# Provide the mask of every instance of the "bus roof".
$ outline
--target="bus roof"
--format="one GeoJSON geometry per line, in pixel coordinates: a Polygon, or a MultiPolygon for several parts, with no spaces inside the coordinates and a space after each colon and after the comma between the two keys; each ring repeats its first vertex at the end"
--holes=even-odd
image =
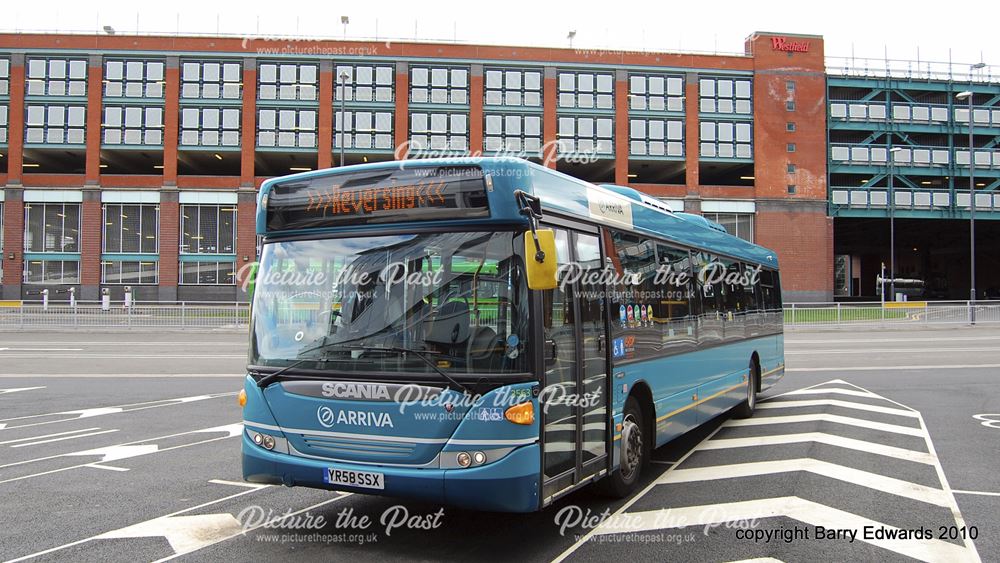
{"type": "MultiPolygon", "coordinates": [[[[541,198],[543,213],[552,212],[628,231],[647,234],[685,246],[702,249],[774,268],[778,267],[777,253],[727,233],[723,227],[698,215],[676,212],[646,194],[624,186],[598,186],[522,159],[509,157],[456,157],[368,163],[302,173],[265,180],[258,195],[257,234],[272,234],[267,228],[265,199],[275,185],[367,171],[376,172],[400,167],[415,168],[450,166],[477,166],[490,178],[487,196],[490,210],[489,218],[436,221],[435,225],[450,227],[488,226],[492,228],[504,226],[527,227],[527,219],[521,214],[514,196],[515,190],[522,190],[541,198]]],[[[355,225],[325,229],[309,229],[309,232],[369,231],[386,226],[355,225]]],[[[393,227],[427,226],[427,222],[394,223],[393,227]]]]}

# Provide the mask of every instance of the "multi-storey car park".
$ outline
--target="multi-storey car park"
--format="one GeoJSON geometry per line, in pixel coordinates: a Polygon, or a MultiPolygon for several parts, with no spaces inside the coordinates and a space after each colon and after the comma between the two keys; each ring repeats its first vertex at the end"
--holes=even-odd
{"type": "MultiPolygon", "coordinates": [[[[96,299],[106,287],[117,301],[129,286],[136,300],[153,301],[244,300],[236,278],[256,259],[255,192],[266,177],[345,164],[448,154],[516,154],[589,181],[632,186],[666,202],[674,209],[703,214],[737,235],[779,252],[786,302],[875,297],[881,262],[891,263],[889,217],[893,216],[897,276],[925,279],[929,296],[967,298],[969,289],[968,103],[973,106],[977,232],[983,242],[998,234],[1000,169],[1000,80],[994,67],[908,65],[826,64],[822,37],[754,32],[741,55],[605,51],[454,44],[216,37],[22,34],[0,34],[0,187],[3,300],[36,299],[47,288],[51,299],[96,299]]],[[[1000,266],[982,242],[977,287],[988,294],[1000,266]]]]}

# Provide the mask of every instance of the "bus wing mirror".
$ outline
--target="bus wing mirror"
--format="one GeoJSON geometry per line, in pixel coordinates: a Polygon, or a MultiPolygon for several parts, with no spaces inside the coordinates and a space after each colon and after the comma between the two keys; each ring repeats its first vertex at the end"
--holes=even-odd
{"type": "Polygon", "coordinates": [[[528,288],[539,290],[553,289],[557,287],[557,277],[558,259],[556,249],[554,231],[550,229],[539,229],[534,232],[528,231],[524,233],[526,271],[528,288]]]}

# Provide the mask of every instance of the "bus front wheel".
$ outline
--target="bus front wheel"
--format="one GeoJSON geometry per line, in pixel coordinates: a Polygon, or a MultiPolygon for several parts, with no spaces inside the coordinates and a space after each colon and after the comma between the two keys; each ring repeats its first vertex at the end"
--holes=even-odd
{"type": "Polygon", "coordinates": [[[598,483],[601,492],[606,495],[617,498],[623,498],[635,490],[643,469],[647,463],[648,451],[648,442],[651,438],[645,435],[646,422],[643,418],[643,413],[635,396],[630,396],[626,401],[619,448],[619,465],[609,476],[598,483]]]}
{"type": "Polygon", "coordinates": [[[755,360],[751,359],[748,370],[746,397],[734,410],[734,416],[737,418],[749,418],[753,416],[756,406],[756,392],[759,375],[759,369],[755,360]]]}

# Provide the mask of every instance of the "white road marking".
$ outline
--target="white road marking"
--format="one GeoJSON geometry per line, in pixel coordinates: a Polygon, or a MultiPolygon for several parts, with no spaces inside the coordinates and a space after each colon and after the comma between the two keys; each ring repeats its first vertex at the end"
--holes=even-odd
{"type": "Polygon", "coordinates": [[[17,439],[0,442],[0,445],[4,445],[35,440],[53,437],[92,431],[95,430],[99,430],[99,427],[91,427],[93,428],[80,429],[44,435],[17,439]]]}
{"type": "Polygon", "coordinates": [[[939,354],[943,352],[975,352],[980,353],[985,352],[1000,353],[1000,348],[992,347],[966,348],[953,347],[935,348],[918,347],[910,348],[870,349],[861,347],[850,349],[826,349],[822,348],[800,349],[785,352],[785,356],[792,355],[807,355],[811,356],[820,355],[865,354],[889,354],[900,353],[911,354],[928,353],[939,354]]]}
{"type": "Polygon", "coordinates": [[[935,343],[947,341],[953,341],[965,343],[971,341],[1000,340],[1000,336],[976,336],[938,337],[888,338],[854,339],[835,339],[831,340],[801,339],[790,337],[788,333],[785,333],[785,344],[825,344],[834,345],[843,343],[848,344],[892,343],[897,342],[903,343],[918,342],[931,342],[935,343]]]}
{"type": "Polygon", "coordinates": [[[855,371],[884,371],[917,370],[945,370],[995,368],[1000,367],[1000,363],[992,363],[990,364],[962,364],[940,365],[907,365],[885,366],[862,366],[840,367],[795,368],[786,368],[784,372],[832,372],[855,371]]]}
{"type": "Polygon", "coordinates": [[[780,396],[816,394],[838,394],[861,397],[872,398],[882,398],[874,393],[858,391],[853,389],[833,388],[806,388],[782,393],[780,396]]]}
{"type": "Polygon", "coordinates": [[[756,426],[808,422],[829,422],[888,432],[913,436],[924,437],[920,429],[884,423],[870,421],[857,418],[821,413],[816,414],[763,417],[758,417],[730,421],[725,424],[730,427],[756,426]]]}
{"type": "Polygon", "coordinates": [[[107,430],[73,435],[33,442],[23,443],[11,446],[11,448],[18,448],[44,444],[55,442],[92,436],[118,432],[118,429],[111,429],[107,430]]]}
{"type": "MultiPolygon", "coordinates": [[[[595,534],[602,535],[630,532],[638,532],[679,527],[670,523],[680,523],[684,526],[703,526],[735,521],[779,517],[788,517],[810,525],[841,529],[846,528],[859,530],[867,526],[889,530],[899,529],[867,518],[811,501],[792,496],[700,506],[694,506],[634,513],[607,519],[595,529],[595,534]]],[[[865,539],[860,533],[857,540],[923,561],[957,561],[978,560],[978,554],[964,546],[935,539],[923,540],[910,539],[896,540],[865,539]]]]}
{"type": "Polygon", "coordinates": [[[151,520],[99,535],[92,539],[110,539],[152,537],[164,537],[176,554],[189,553],[243,532],[240,522],[230,513],[164,517],[151,520]]]}
{"type": "Polygon", "coordinates": [[[808,432],[804,433],[727,439],[718,438],[703,442],[696,447],[700,451],[747,447],[780,445],[798,443],[819,443],[900,459],[926,464],[933,465],[933,457],[927,453],[890,446],[819,432],[808,432]]]}
{"type": "Polygon", "coordinates": [[[11,351],[30,351],[41,352],[64,351],[82,351],[82,348],[31,348],[9,347],[0,348],[0,352],[11,351]]]}
{"type": "MultiPolygon", "coordinates": [[[[4,468],[71,456],[99,455],[103,457],[99,462],[111,461],[155,453],[160,453],[213,442],[230,438],[234,435],[228,428],[233,425],[224,426],[179,433],[91,450],[49,456],[0,465],[0,469],[4,468]],[[155,444],[149,443],[175,437],[206,432],[227,432],[226,436],[211,438],[190,443],[181,444],[161,449],[155,444]]],[[[8,483],[53,474],[83,467],[95,462],[88,462],[47,471],[1,480],[0,484],[8,483]]]]}
{"type": "MultiPolygon", "coordinates": [[[[82,539],[14,559],[6,561],[5,563],[16,563],[56,552],[71,547],[89,542],[97,538],[97,536],[92,536],[87,538],[82,539]]],[[[256,492],[259,489],[249,489],[228,496],[174,512],[160,518],[167,518],[194,511],[215,504],[227,501],[238,497],[256,492]]],[[[337,497],[338,499],[343,497],[337,497]]]]}
{"type": "Polygon", "coordinates": [[[96,416],[126,412],[131,412],[153,408],[176,405],[198,401],[217,398],[235,396],[237,392],[222,393],[166,399],[114,406],[87,409],[64,411],[2,419],[5,423],[47,417],[63,415],[76,415],[71,417],[48,421],[11,426],[10,429],[30,427],[69,421],[96,416]]]}
{"type": "Polygon", "coordinates": [[[5,394],[26,391],[41,389],[45,389],[45,386],[37,386],[35,387],[13,388],[0,389],[0,394],[5,394]]]}
{"type": "Polygon", "coordinates": [[[1000,492],[975,491],[959,490],[953,489],[952,492],[958,494],[964,494],[975,495],[1000,497],[1000,492]]]}
{"type": "Polygon", "coordinates": [[[949,507],[948,496],[942,490],[837,464],[810,458],[793,459],[744,463],[727,465],[700,467],[688,469],[676,469],[657,480],[658,484],[672,484],[735,478],[803,471],[911,499],[943,507],[949,507]]]}
{"type": "Polygon", "coordinates": [[[257,489],[266,488],[272,485],[260,484],[245,482],[231,481],[219,479],[209,480],[209,483],[225,485],[229,485],[257,489]]]}
{"type": "Polygon", "coordinates": [[[920,417],[914,411],[853,402],[829,399],[819,399],[817,400],[777,401],[760,402],[756,407],[760,409],[774,409],[819,406],[833,406],[871,412],[916,418],[920,417]]]}
{"type": "Polygon", "coordinates": [[[120,472],[126,472],[130,470],[129,468],[116,467],[112,466],[101,465],[96,463],[92,463],[94,464],[89,464],[84,467],[94,468],[113,471],[120,472]]]}
{"type": "Polygon", "coordinates": [[[111,446],[67,454],[64,456],[101,456],[100,463],[125,459],[145,455],[159,451],[158,445],[153,444],[147,445],[123,445],[111,446]]]}

